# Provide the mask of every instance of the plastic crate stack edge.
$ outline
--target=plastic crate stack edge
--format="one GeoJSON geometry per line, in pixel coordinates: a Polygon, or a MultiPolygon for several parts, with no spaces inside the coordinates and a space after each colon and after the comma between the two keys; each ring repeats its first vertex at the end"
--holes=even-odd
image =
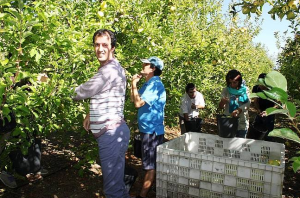
{"type": "Polygon", "coordinates": [[[157,197],[207,197],[211,198],[238,197],[261,198],[281,198],[285,165],[284,156],[285,148],[283,144],[240,138],[222,138],[216,135],[190,132],[163,144],[157,147],[157,169],[156,184],[157,188],[156,193],[157,197]],[[271,161],[278,163],[281,165],[269,165],[271,161]]]}

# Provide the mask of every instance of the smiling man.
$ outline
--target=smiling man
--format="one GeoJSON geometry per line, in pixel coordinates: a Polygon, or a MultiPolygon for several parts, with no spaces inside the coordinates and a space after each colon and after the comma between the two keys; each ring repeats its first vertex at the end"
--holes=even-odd
{"type": "Polygon", "coordinates": [[[100,29],[94,33],[93,40],[95,53],[100,65],[97,73],[89,80],[75,89],[76,95],[73,100],[80,100],[90,98],[90,112],[86,117],[82,126],[87,130],[91,130],[98,144],[99,150],[100,162],[102,170],[103,180],[103,188],[106,198],[127,198],[129,195],[125,187],[124,179],[125,157],[125,153],[128,147],[130,132],[128,127],[124,120],[124,114],[123,116],[126,86],[126,82],[125,71],[114,57],[114,52],[116,44],[116,39],[114,35],[110,30],[100,29]]]}

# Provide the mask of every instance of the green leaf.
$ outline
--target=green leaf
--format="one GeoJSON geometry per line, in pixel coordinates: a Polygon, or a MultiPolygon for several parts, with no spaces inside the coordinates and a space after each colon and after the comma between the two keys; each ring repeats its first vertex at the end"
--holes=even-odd
{"type": "Polygon", "coordinates": [[[34,48],[30,50],[30,57],[31,57],[35,56],[37,52],[36,48],[34,48]]]}
{"type": "Polygon", "coordinates": [[[34,27],[43,27],[43,24],[41,23],[37,23],[32,26],[34,27]]]}
{"type": "Polygon", "coordinates": [[[6,64],[10,61],[7,59],[3,59],[5,60],[1,60],[0,62],[2,66],[8,65],[6,64]]]}
{"type": "Polygon", "coordinates": [[[6,11],[13,15],[15,17],[19,20],[21,21],[22,19],[21,15],[20,15],[16,9],[12,8],[8,8],[7,10],[6,8],[6,11]]]}
{"type": "Polygon", "coordinates": [[[23,36],[24,39],[29,36],[33,34],[34,33],[28,31],[24,33],[23,36]]]}
{"type": "Polygon", "coordinates": [[[270,72],[266,75],[265,80],[266,85],[267,85],[274,88],[275,87],[281,88],[282,90],[287,91],[287,81],[285,77],[280,73],[276,71],[272,71],[270,72]]]}
{"type": "Polygon", "coordinates": [[[45,21],[47,21],[47,17],[46,17],[44,12],[39,12],[38,14],[39,18],[45,21]]]}
{"type": "MultiPolygon", "coordinates": [[[[293,157],[288,160],[290,163],[290,161],[294,161],[299,160],[299,157],[293,157]]],[[[300,152],[299,150],[298,154],[300,152]]]]}
{"type": "Polygon", "coordinates": [[[38,129],[40,132],[43,131],[43,126],[39,124],[38,125],[38,129]]]}
{"type": "Polygon", "coordinates": [[[277,13],[277,14],[280,19],[281,21],[285,15],[285,13],[277,13]]]}
{"type": "Polygon", "coordinates": [[[256,93],[258,97],[262,98],[263,99],[267,99],[267,97],[263,92],[260,92],[256,93]]]}
{"type": "Polygon", "coordinates": [[[264,78],[260,78],[257,80],[257,84],[260,85],[266,86],[264,78]]]}
{"type": "Polygon", "coordinates": [[[20,10],[22,10],[24,6],[24,4],[23,0],[18,0],[18,5],[20,10]]]}
{"type": "Polygon", "coordinates": [[[78,172],[79,176],[81,176],[81,178],[84,174],[84,170],[82,169],[81,168],[78,172]]]}
{"type": "Polygon", "coordinates": [[[0,0],[0,6],[6,5],[10,5],[10,1],[12,0],[0,0]]]}
{"type": "Polygon", "coordinates": [[[8,15],[5,13],[0,13],[0,19],[5,17],[6,16],[8,15]]]}
{"type": "Polygon", "coordinates": [[[35,21],[30,21],[26,22],[25,27],[26,25],[26,28],[33,26],[34,26],[40,22],[37,20],[35,21]]]}
{"type": "Polygon", "coordinates": [[[37,51],[36,54],[35,60],[38,64],[41,58],[41,53],[40,55],[37,51]]]}
{"type": "Polygon", "coordinates": [[[269,108],[267,108],[266,111],[267,115],[278,114],[285,114],[285,116],[288,112],[288,110],[284,109],[279,109],[271,107],[269,108]]]}
{"type": "Polygon", "coordinates": [[[4,105],[2,109],[2,112],[4,116],[6,116],[11,112],[7,105],[4,105]]]}
{"type": "Polygon", "coordinates": [[[28,114],[30,114],[30,110],[25,106],[18,106],[17,109],[22,111],[28,114]]]}
{"type": "Polygon", "coordinates": [[[6,84],[5,84],[2,82],[0,82],[0,97],[2,98],[3,93],[4,93],[6,88],[6,84]]]}
{"type": "Polygon", "coordinates": [[[54,101],[57,107],[58,106],[61,104],[61,100],[58,98],[56,99],[54,100],[56,101],[54,101]]]}
{"type": "Polygon", "coordinates": [[[249,97],[251,98],[255,98],[260,97],[255,93],[251,93],[249,97]]]}
{"type": "Polygon", "coordinates": [[[271,99],[283,102],[286,102],[288,98],[288,94],[283,90],[280,88],[276,87],[272,87],[272,89],[270,90],[263,90],[263,91],[267,97],[271,98],[271,99]]]}
{"type": "Polygon", "coordinates": [[[22,79],[29,77],[29,73],[27,72],[22,72],[18,73],[18,74],[15,80],[17,82],[18,82],[22,79]]]}
{"type": "Polygon", "coordinates": [[[88,163],[90,164],[94,164],[95,162],[95,160],[89,160],[88,163]]]}
{"type": "Polygon", "coordinates": [[[278,129],[275,129],[269,133],[269,136],[278,137],[294,141],[295,142],[300,143],[300,139],[297,134],[290,129],[288,128],[282,128],[278,129]]]}
{"type": "Polygon", "coordinates": [[[297,159],[294,159],[292,166],[295,173],[299,170],[300,170],[300,157],[297,157],[297,159]]]}
{"type": "Polygon", "coordinates": [[[286,104],[286,106],[288,110],[291,117],[295,117],[296,113],[296,106],[291,102],[287,101],[286,104]]]}
{"type": "Polygon", "coordinates": [[[21,134],[21,132],[22,132],[20,128],[16,127],[18,128],[15,128],[12,134],[13,136],[17,136],[21,134]]]}
{"type": "Polygon", "coordinates": [[[21,149],[21,151],[23,155],[27,155],[28,153],[28,147],[24,145],[24,147],[22,144],[21,149]]]}
{"type": "Polygon", "coordinates": [[[36,112],[32,111],[31,111],[37,120],[39,117],[39,116],[36,112]]]}
{"type": "Polygon", "coordinates": [[[53,124],[53,127],[56,129],[60,129],[60,128],[57,124],[53,124]]]}

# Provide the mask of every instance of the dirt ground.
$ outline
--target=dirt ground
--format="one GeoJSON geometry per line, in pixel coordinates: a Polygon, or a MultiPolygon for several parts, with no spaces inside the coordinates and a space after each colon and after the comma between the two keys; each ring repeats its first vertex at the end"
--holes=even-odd
{"type": "MultiPolygon", "coordinates": [[[[70,152],[67,148],[61,149],[60,146],[60,142],[56,139],[50,138],[43,142],[43,150],[42,159],[43,167],[47,169],[49,173],[43,177],[43,179],[30,182],[25,178],[17,177],[18,188],[14,189],[9,189],[0,182],[0,197],[7,198],[82,198],[103,197],[101,168],[95,164],[90,171],[86,171],[82,177],[78,175],[78,169],[74,168],[77,158],[71,157],[70,152]]],[[[288,158],[295,156],[296,151],[300,150],[299,145],[289,141],[286,141],[279,139],[274,140],[281,143],[285,143],[286,147],[286,166],[284,175],[283,192],[283,197],[300,197],[300,173],[294,173],[291,166],[291,162],[288,162],[288,158]]],[[[130,191],[131,196],[137,195],[140,190],[144,173],[141,167],[141,161],[133,155],[132,147],[127,152],[126,160],[129,165],[138,170],[139,176],[130,191]]],[[[206,120],[201,130],[205,133],[216,134],[217,128],[215,120],[206,120]]],[[[168,141],[179,136],[179,129],[167,129],[165,137],[168,141]]],[[[148,194],[148,198],[154,198],[156,193],[152,190],[148,194]]],[[[278,119],[275,120],[278,124],[278,119]]]]}

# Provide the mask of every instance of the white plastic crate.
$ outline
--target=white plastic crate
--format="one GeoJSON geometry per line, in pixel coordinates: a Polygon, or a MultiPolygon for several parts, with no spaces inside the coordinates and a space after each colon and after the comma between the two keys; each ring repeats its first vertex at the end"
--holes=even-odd
{"type": "Polygon", "coordinates": [[[285,148],[284,144],[241,138],[222,138],[216,135],[190,132],[163,144],[157,147],[157,172],[156,181],[157,189],[156,193],[157,197],[166,198],[186,198],[184,197],[192,198],[196,197],[219,198],[243,197],[250,198],[281,198],[282,192],[285,163],[284,158],[285,148]],[[281,164],[275,165],[269,165],[273,161],[281,164]]]}

